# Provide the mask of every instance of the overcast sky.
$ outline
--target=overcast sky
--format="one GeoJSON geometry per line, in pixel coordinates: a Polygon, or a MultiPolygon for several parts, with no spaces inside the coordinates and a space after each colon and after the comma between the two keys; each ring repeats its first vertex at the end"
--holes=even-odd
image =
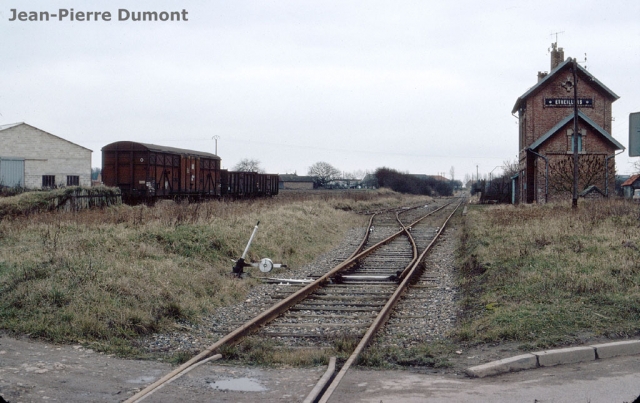
{"type": "MultiPolygon", "coordinates": [[[[620,97],[613,105],[613,136],[627,147],[629,112],[640,112],[640,1],[600,0],[565,1],[549,0],[525,1],[373,1],[293,1],[191,0],[158,1],[2,0],[0,11],[0,125],[22,121],[93,150],[92,166],[101,167],[101,148],[114,141],[129,140],[215,153],[214,136],[219,136],[218,151],[225,168],[231,168],[243,158],[256,158],[267,172],[306,174],[310,164],[324,160],[342,171],[373,170],[382,166],[413,173],[450,175],[452,166],[456,180],[475,173],[500,173],[504,161],[515,161],[518,151],[518,125],[511,111],[517,98],[537,82],[537,72],[550,70],[549,46],[557,38],[567,57],[587,58],[586,69],[620,97]],[[58,13],[60,9],[111,13],[111,21],[58,21],[11,21],[13,10],[58,13]],[[118,11],[186,11],[187,21],[146,22],[118,21],[118,11]]],[[[626,151],[616,159],[619,174],[632,173],[635,160],[626,151]]]]}

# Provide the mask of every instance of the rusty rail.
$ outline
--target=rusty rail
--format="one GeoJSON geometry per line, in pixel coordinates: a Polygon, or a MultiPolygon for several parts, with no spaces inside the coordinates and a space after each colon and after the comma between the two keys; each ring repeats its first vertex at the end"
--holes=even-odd
{"type": "Polygon", "coordinates": [[[460,206],[462,202],[461,200],[452,213],[449,215],[432,240],[412,266],[410,270],[394,293],[382,309],[359,343],[355,350],[347,360],[317,403],[326,403],[336,389],[351,366],[357,359],[360,354],[369,343],[375,334],[386,322],[393,308],[406,288],[410,280],[417,270],[427,253],[435,243],[451,218],[460,206]]]}
{"type": "MultiPolygon", "coordinates": [[[[357,251],[344,261],[313,282],[302,288],[236,329],[169,373],[126,400],[125,403],[131,403],[140,401],[148,394],[162,385],[170,381],[188,368],[207,358],[223,346],[232,344],[274,319],[305,298],[329,281],[331,277],[354,266],[361,259],[367,256],[383,245],[403,234],[409,233],[405,226],[401,230],[363,251],[357,251]]],[[[430,212],[410,225],[414,225],[423,219],[444,207],[430,212]]],[[[368,238],[369,230],[373,220],[373,215],[366,230],[368,238]]],[[[366,242],[366,238],[357,249],[362,249],[366,242]]]]}
{"type": "MultiPolygon", "coordinates": [[[[272,320],[305,298],[320,287],[334,275],[339,272],[350,268],[360,259],[370,254],[378,247],[384,243],[384,240],[368,249],[354,254],[349,258],[321,277],[276,304],[271,308],[236,329],[206,349],[163,377],[156,381],[125,401],[125,403],[131,403],[139,401],[146,395],[170,380],[191,366],[196,364],[200,361],[205,359],[221,347],[228,344],[232,344],[261,326],[272,320]]],[[[369,222],[369,226],[366,231],[368,236],[370,226],[373,220],[373,216],[369,222]]],[[[363,249],[366,240],[361,243],[358,249],[363,249]]],[[[394,235],[395,237],[403,232],[401,231],[394,235]]]]}

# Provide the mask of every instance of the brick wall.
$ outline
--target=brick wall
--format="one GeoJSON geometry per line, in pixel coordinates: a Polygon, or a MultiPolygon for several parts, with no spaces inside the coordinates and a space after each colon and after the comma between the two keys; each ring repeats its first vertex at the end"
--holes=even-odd
{"type": "MultiPolygon", "coordinates": [[[[574,111],[572,107],[545,107],[543,98],[573,98],[573,91],[567,92],[561,85],[571,75],[567,73],[561,73],[549,83],[545,83],[545,87],[539,92],[528,98],[526,104],[526,110],[524,114],[525,124],[525,136],[524,147],[528,146],[550,130],[561,120],[574,111]]],[[[579,78],[578,83],[578,98],[593,98],[594,107],[580,107],[580,111],[586,115],[606,131],[613,135],[611,131],[611,100],[579,78]]]]}
{"type": "MultiPolygon", "coordinates": [[[[561,86],[568,81],[573,82],[573,77],[569,68],[556,72],[533,93],[529,94],[524,104],[525,108],[519,114],[520,173],[523,177],[519,180],[520,202],[532,201],[537,202],[545,202],[546,180],[545,161],[525,151],[529,146],[547,133],[566,117],[573,114],[573,107],[545,107],[545,98],[573,98],[573,88],[561,86]]],[[[593,98],[593,107],[579,107],[579,110],[611,135],[612,103],[614,99],[608,94],[592,84],[589,77],[578,74],[577,98],[593,98]]],[[[616,149],[589,125],[579,121],[578,130],[582,136],[582,151],[580,155],[596,155],[602,159],[602,179],[594,184],[604,192],[608,188],[610,193],[614,189],[615,163],[612,157],[608,164],[608,184],[605,180],[605,158],[614,154],[616,149]]],[[[547,157],[550,165],[563,156],[572,155],[571,138],[573,131],[573,121],[571,121],[540,146],[537,152],[547,157]]],[[[549,187],[548,202],[571,198],[571,193],[567,194],[554,193],[549,187]]]]}

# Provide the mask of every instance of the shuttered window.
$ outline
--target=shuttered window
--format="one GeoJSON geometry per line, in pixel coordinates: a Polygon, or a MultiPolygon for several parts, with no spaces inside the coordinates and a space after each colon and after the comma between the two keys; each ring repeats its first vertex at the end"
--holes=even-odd
{"type": "Polygon", "coordinates": [[[55,181],[55,175],[43,175],[42,178],[42,187],[45,188],[53,188],[56,186],[55,181]]]}
{"type": "Polygon", "coordinates": [[[75,175],[77,176],[67,176],[67,186],[79,186],[79,176],[75,175]]]}

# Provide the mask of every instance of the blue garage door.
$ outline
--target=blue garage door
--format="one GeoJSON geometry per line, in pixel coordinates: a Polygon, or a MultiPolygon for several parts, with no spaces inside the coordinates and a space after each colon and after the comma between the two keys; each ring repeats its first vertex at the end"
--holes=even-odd
{"type": "Polygon", "coordinates": [[[12,158],[0,158],[0,186],[15,187],[24,187],[24,159],[12,158]]]}

